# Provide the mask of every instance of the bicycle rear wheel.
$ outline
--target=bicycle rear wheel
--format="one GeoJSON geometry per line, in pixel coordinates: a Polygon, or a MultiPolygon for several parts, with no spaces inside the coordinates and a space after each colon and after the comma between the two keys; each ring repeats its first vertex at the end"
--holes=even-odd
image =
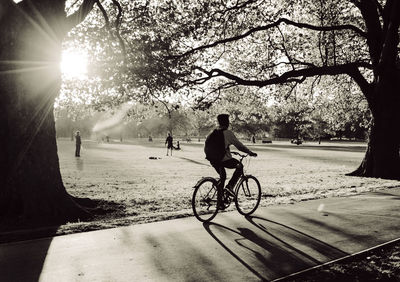
{"type": "Polygon", "coordinates": [[[199,221],[206,222],[211,221],[216,215],[218,211],[217,206],[217,181],[212,178],[204,178],[197,183],[192,197],[192,207],[194,214],[199,221]]]}
{"type": "Polygon", "coordinates": [[[236,189],[236,193],[235,204],[237,209],[240,214],[245,215],[249,215],[253,213],[258,207],[261,199],[261,187],[259,181],[255,177],[250,175],[245,175],[247,176],[242,177],[239,182],[236,189]]]}

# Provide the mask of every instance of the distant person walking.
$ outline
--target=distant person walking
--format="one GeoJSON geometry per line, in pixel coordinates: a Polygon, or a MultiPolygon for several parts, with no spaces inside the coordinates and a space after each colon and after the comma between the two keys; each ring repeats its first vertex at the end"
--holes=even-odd
{"type": "Polygon", "coordinates": [[[75,136],[75,140],[76,146],[75,155],[76,157],[80,157],[81,142],[81,138],[80,133],[81,132],[77,131],[75,136]]]}
{"type": "Polygon", "coordinates": [[[167,157],[168,155],[169,148],[171,151],[171,155],[172,157],[173,143],[173,136],[172,138],[171,133],[168,133],[168,135],[165,142],[165,145],[167,145],[167,157]]]}

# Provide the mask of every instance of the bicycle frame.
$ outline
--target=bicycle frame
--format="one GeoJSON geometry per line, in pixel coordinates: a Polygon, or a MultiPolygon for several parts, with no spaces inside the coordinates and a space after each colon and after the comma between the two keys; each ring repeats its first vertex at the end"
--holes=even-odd
{"type": "MultiPolygon", "coordinates": [[[[235,185],[234,188],[234,190],[236,196],[240,185],[241,184],[245,183],[241,180],[245,178],[245,176],[244,167],[242,171],[242,172],[235,185]]],[[[243,163],[244,158],[248,157],[250,155],[246,154],[241,154],[238,152],[233,151],[231,154],[236,155],[240,157],[239,162],[240,164],[244,164],[243,163]]],[[[248,196],[250,195],[250,192],[247,181],[246,183],[245,181],[247,187],[243,188],[247,190],[244,190],[245,195],[248,196]]],[[[222,198],[223,200],[227,200],[225,198],[225,193],[223,193],[222,198]]],[[[223,186],[222,191],[226,189],[223,186]]]]}
{"type": "MultiPolygon", "coordinates": [[[[218,179],[211,177],[202,177],[193,187],[195,190],[192,197],[192,207],[195,215],[199,220],[204,222],[212,220],[215,217],[219,210],[223,210],[227,208],[234,202],[239,213],[243,215],[248,215],[254,212],[257,208],[260,200],[261,190],[260,184],[254,176],[244,174],[244,168],[237,182],[233,188],[234,194],[226,192],[229,191],[221,186],[218,179]],[[202,218],[203,213],[198,213],[197,206],[197,195],[202,195],[197,193],[205,182],[211,182],[212,185],[200,198],[204,204],[207,211],[213,206],[217,208],[210,213],[210,218],[202,218]],[[246,197],[252,197],[253,195],[257,197],[257,203],[251,211],[244,210],[241,204],[243,199],[241,195],[239,200],[238,196],[240,193],[246,197]],[[252,182],[251,187],[256,184],[258,188],[257,192],[253,192],[249,184],[250,179],[252,182]]],[[[231,152],[231,153],[240,157],[239,161],[242,165],[244,158],[248,156],[235,152],[231,152]]],[[[198,210],[201,211],[202,207],[198,210]]],[[[200,203],[199,207],[201,207],[200,203]]]]}
{"type": "Polygon", "coordinates": [[[235,187],[235,195],[237,195],[241,185],[243,187],[243,191],[245,195],[246,196],[250,197],[251,195],[249,187],[247,181],[242,181],[242,179],[245,179],[244,173],[239,179],[235,187]]]}

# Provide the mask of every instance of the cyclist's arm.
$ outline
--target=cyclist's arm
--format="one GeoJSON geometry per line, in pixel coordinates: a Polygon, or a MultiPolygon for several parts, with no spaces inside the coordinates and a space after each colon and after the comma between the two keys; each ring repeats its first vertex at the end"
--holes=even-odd
{"type": "Polygon", "coordinates": [[[227,130],[225,136],[228,142],[228,144],[232,144],[233,145],[239,150],[243,152],[248,154],[252,154],[253,152],[249,149],[237,139],[233,132],[229,130],[227,130]]]}

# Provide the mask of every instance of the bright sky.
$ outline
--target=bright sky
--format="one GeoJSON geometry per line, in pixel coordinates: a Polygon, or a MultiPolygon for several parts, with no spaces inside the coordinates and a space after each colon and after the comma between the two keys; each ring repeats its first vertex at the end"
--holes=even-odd
{"type": "Polygon", "coordinates": [[[81,52],[74,50],[65,50],[64,52],[63,50],[60,66],[62,74],[66,76],[67,78],[84,79],[86,78],[87,70],[87,64],[88,62],[87,55],[81,52]]]}

